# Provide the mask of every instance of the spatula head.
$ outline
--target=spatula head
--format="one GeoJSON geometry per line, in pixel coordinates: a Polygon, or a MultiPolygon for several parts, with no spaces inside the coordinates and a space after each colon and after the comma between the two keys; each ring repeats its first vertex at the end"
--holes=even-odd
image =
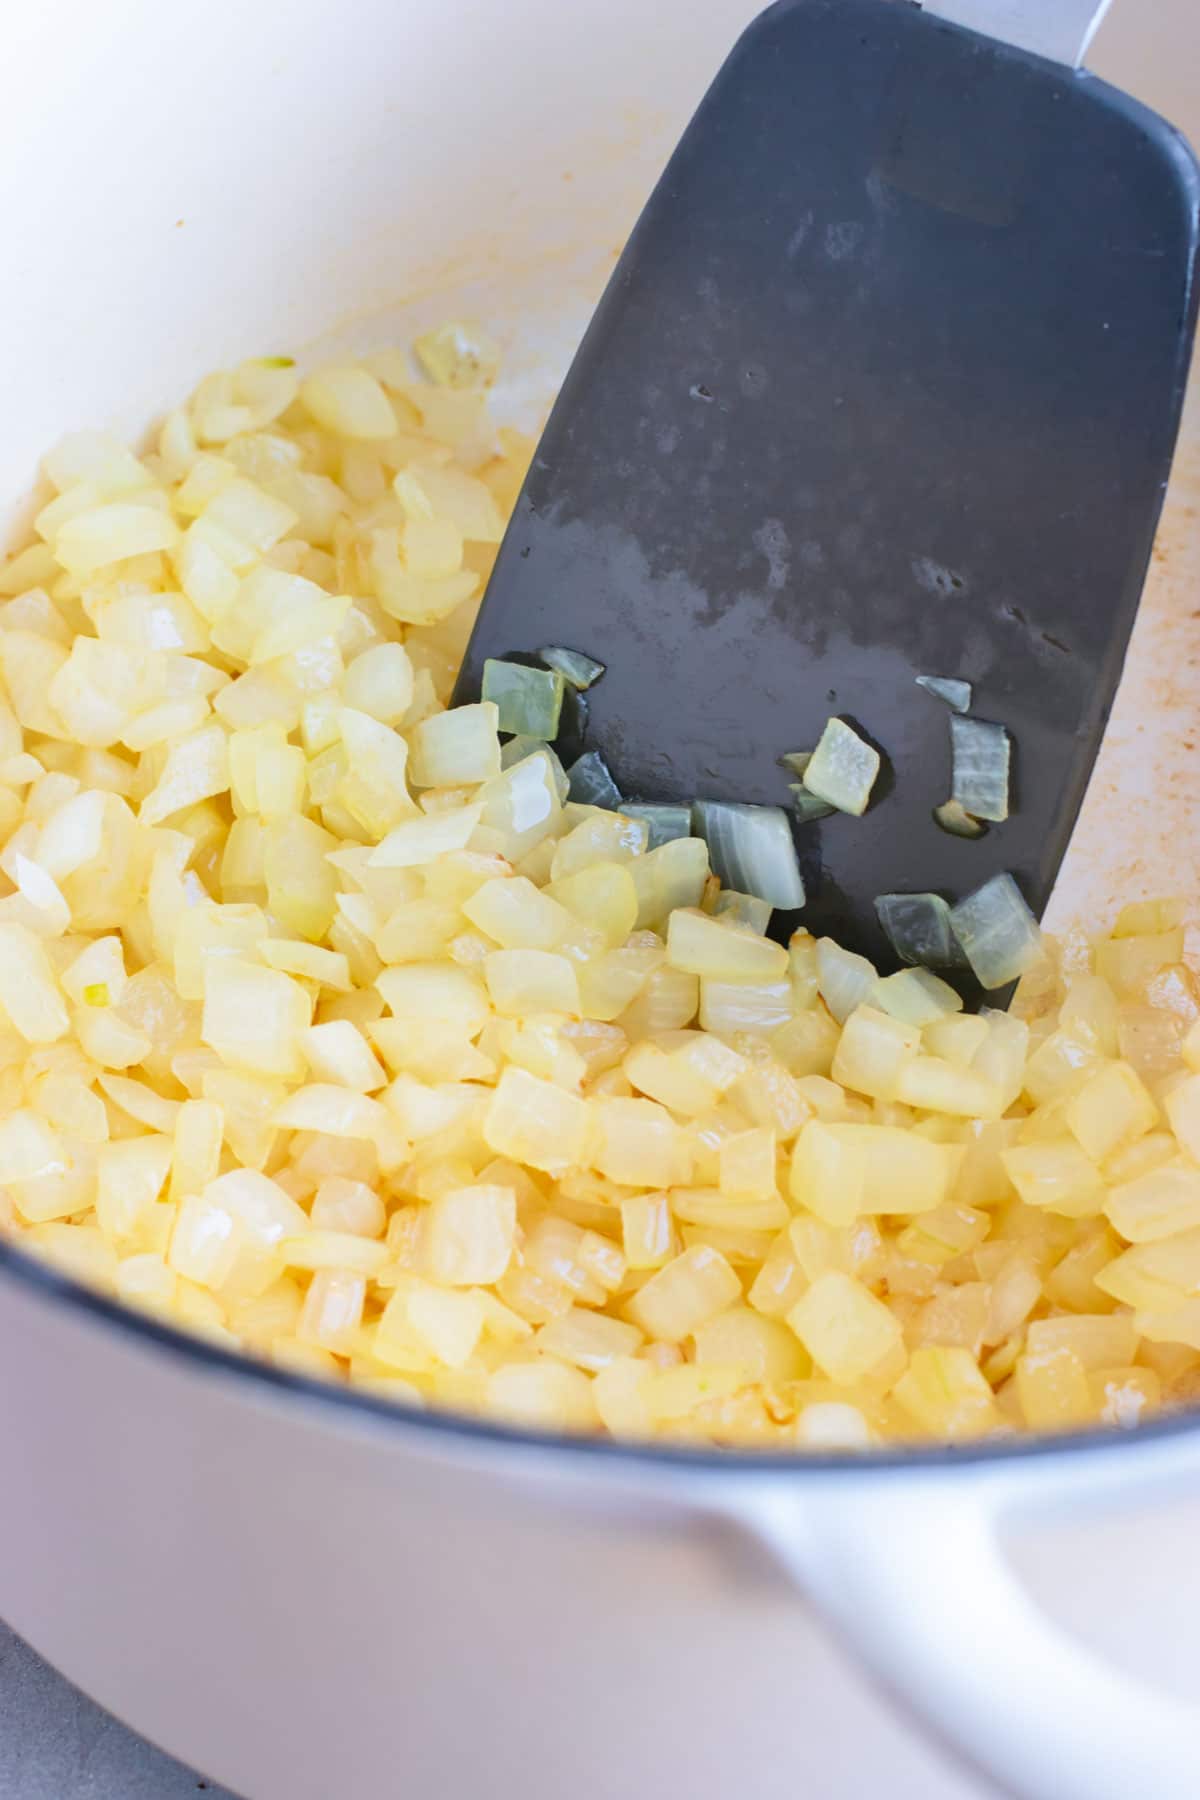
{"type": "Polygon", "coordinates": [[[723,798],[787,806],[789,775],[776,758],[813,747],[829,715],[854,721],[885,755],[869,811],[795,826],[809,902],[797,921],[895,966],[872,905],[879,892],[937,890],[953,901],[1005,869],[1038,913],[1046,902],[1074,823],[1120,673],[1170,466],[1196,309],[1199,179],[1189,149],[1166,123],[1105,83],[884,0],[786,0],[761,17],[736,46],[687,131],[617,267],[550,418],[496,566],[459,681],[459,699],[477,698],[484,659],[564,643],[608,665],[592,696],[589,732],[629,799],[723,798]],[[974,716],[1006,724],[1014,742],[1013,815],[973,842],[945,834],[932,815],[951,790],[949,711],[914,681],[922,673],[971,681],[974,716]]]}

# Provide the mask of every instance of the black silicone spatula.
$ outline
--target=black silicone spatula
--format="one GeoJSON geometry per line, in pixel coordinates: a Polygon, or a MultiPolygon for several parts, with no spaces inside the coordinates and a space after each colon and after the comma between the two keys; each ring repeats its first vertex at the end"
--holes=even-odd
{"type": "Polygon", "coordinates": [[[953,901],[1005,869],[1040,913],[1064,853],[1114,695],[1169,471],[1196,312],[1199,177],[1189,149],[1162,119],[1085,72],[889,0],[782,0],[747,31],[717,77],[651,198],[609,284],[553,411],[499,557],[459,681],[458,698],[477,698],[484,660],[565,644],[607,665],[591,699],[588,743],[602,752],[627,798],[677,801],[701,797],[789,805],[780,753],[811,748],[831,714],[853,721],[885,754],[869,811],[794,827],[809,899],[801,922],[895,967],[872,904],[880,892],[937,891],[953,901]],[[932,818],[950,785],[948,710],[914,681],[921,674],[972,682],[972,714],[1007,726],[1015,750],[1011,816],[974,841],[946,834],[932,818]]]}

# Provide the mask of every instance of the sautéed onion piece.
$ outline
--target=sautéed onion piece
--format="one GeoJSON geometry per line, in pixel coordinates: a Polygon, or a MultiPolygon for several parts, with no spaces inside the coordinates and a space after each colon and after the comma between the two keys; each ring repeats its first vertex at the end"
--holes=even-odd
{"type": "MultiPolygon", "coordinates": [[[[883,978],[868,960],[799,929],[785,946],[764,935],[770,907],[796,896],[788,819],[772,810],[725,807],[684,808],[626,803],[597,751],[563,769],[553,745],[560,703],[601,673],[580,651],[544,650],[541,670],[503,668],[478,705],[445,710],[476,608],[532,447],[487,413],[496,349],[476,328],[451,323],[417,342],[417,365],[392,350],[305,374],[271,356],[207,377],[141,458],[103,432],[74,433],[45,458],[48,492],[31,536],[0,568],[0,1226],[22,1250],[135,1307],[231,1349],[397,1400],[562,1430],[761,1448],[847,1449],[1136,1421],[1191,1397],[1200,1378],[1196,1236],[1200,1229],[1200,1000],[1175,903],[1132,903],[1109,937],[1057,947],[1042,939],[1007,876],[949,910],[937,895],[882,895],[879,914],[909,968],[883,978]],[[929,964],[960,946],[984,981],[1023,977],[1012,1012],[968,1013],[929,964]]],[[[816,806],[862,811],[878,765],[872,748],[837,720],[810,761],[787,759],[816,806]]]]}

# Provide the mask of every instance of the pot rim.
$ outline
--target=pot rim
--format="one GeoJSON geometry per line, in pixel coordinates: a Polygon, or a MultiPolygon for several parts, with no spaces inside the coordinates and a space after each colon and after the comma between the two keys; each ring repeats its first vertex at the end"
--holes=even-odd
{"type": "Polygon", "coordinates": [[[1135,1427],[1101,1427],[1069,1433],[1038,1434],[958,1445],[936,1445],[860,1452],[709,1449],[532,1430],[437,1408],[419,1410],[350,1385],[324,1381],[224,1347],[125,1304],[66,1275],[0,1236],[0,1275],[44,1299],[127,1336],[230,1385],[249,1383],[260,1390],[350,1419],[424,1434],[434,1445],[550,1451],[619,1468],[690,1470],[732,1479],[755,1473],[844,1477],[849,1473],[992,1469],[1060,1458],[1065,1453],[1110,1455],[1133,1446],[1192,1436],[1200,1429],[1200,1409],[1162,1415],[1135,1427]]]}

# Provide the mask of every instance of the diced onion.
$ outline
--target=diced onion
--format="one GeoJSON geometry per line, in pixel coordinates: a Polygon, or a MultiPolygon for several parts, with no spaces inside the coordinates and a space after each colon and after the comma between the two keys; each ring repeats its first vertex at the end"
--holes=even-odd
{"type": "Polygon", "coordinates": [[[842,719],[830,718],[813,753],[802,774],[803,785],[811,794],[841,811],[858,816],[865,812],[880,769],[880,754],[842,719]]]}
{"type": "Polygon", "coordinates": [[[773,910],[770,904],[753,894],[742,893],[732,889],[722,888],[712,909],[714,916],[720,918],[726,916],[750,927],[761,935],[766,933],[769,927],[773,910]]]}
{"type": "Polygon", "coordinates": [[[967,713],[972,701],[972,684],[959,678],[920,675],[915,678],[915,683],[959,713],[967,713]]]}
{"type": "Polygon", "coordinates": [[[1001,872],[955,906],[950,915],[952,930],[978,979],[985,988],[995,989],[1019,977],[1037,964],[1044,954],[1041,932],[1012,875],[1001,872]]]}
{"type": "Polygon", "coordinates": [[[818,982],[821,996],[836,1021],[843,1023],[855,1008],[867,999],[878,979],[878,972],[868,958],[845,950],[830,939],[822,938],[817,943],[818,982]]]}
{"type": "Polygon", "coordinates": [[[708,845],[712,867],[723,885],[755,896],[775,909],[794,910],[804,906],[805,894],[790,824],[781,808],[716,801],[696,801],[693,806],[693,829],[708,845]]]}
{"type": "Polygon", "coordinates": [[[605,673],[605,665],[579,651],[560,647],[550,646],[538,650],[539,659],[550,669],[557,670],[572,687],[581,691],[590,688],[605,673]]]}
{"type": "Polygon", "coordinates": [[[882,894],[875,899],[875,909],[881,925],[897,954],[904,963],[939,968],[962,962],[961,949],[952,931],[949,905],[940,895],[933,893],[898,894],[882,894]]]}
{"type": "Polygon", "coordinates": [[[645,821],[649,831],[648,850],[654,850],[667,843],[692,836],[692,807],[683,804],[622,802],[619,809],[625,815],[645,821]]]}
{"type": "Polygon", "coordinates": [[[557,753],[551,745],[540,739],[523,735],[511,737],[500,749],[500,766],[502,771],[508,770],[515,764],[537,754],[544,755],[552,772],[560,803],[565,803],[569,795],[570,783],[557,753]]]}
{"type": "MultiPolygon", "coordinates": [[[[1110,937],[1048,958],[1012,878],[1002,875],[952,909],[936,894],[882,894],[877,914],[905,966],[896,974],[803,929],[772,941],[772,908],[802,899],[792,833],[797,821],[867,804],[879,758],[849,724],[831,720],[816,752],[788,752],[794,809],[703,802],[691,807],[624,802],[599,752],[582,755],[595,659],[562,647],[488,666],[497,697],[448,706],[480,592],[533,449],[486,414],[495,346],[453,323],[405,353],[385,351],[301,377],[286,358],[254,358],[204,379],[140,458],[104,433],[76,433],[51,452],[32,541],[0,569],[0,1231],[71,1277],[222,1345],[407,1406],[455,1407],[546,1428],[713,1445],[839,1451],[1120,1422],[1192,1399],[1200,1376],[1200,983],[1186,961],[1184,904],[1130,900],[1110,937]],[[1028,970],[1011,1011],[968,1011],[931,966],[963,959],[989,984],[1028,970]]],[[[937,812],[944,827],[978,835],[1000,807],[992,752],[970,774],[977,789],[937,812]]],[[[952,709],[969,701],[968,684],[931,676],[921,684],[952,709]]],[[[955,716],[956,739],[995,746],[1002,728],[955,716]]]]}
{"type": "Polygon", "coordinates": [[[499,731],[537,738],[547,741],[556,738],[563,703],[564,677],[558,670],[540,669],[496,659],[489,659],[484,662],[481,696],[485,702],[495,702],[499,731]]]}
{"type": "Polygon", "coordinates": [[[954,715],[950,720],[952,747],[952,799],[970,817],[991,822],[1002,822],[1009,817],[1010,737],[1003,725],[954,715]]]}
{"type": "Polygon", "coordinates": [[[604,758],[598,751],[592,750],[584,753],[568,770],[570,796],[573,801],[615,809],[621,805],[622,796],[604,758]]]}

